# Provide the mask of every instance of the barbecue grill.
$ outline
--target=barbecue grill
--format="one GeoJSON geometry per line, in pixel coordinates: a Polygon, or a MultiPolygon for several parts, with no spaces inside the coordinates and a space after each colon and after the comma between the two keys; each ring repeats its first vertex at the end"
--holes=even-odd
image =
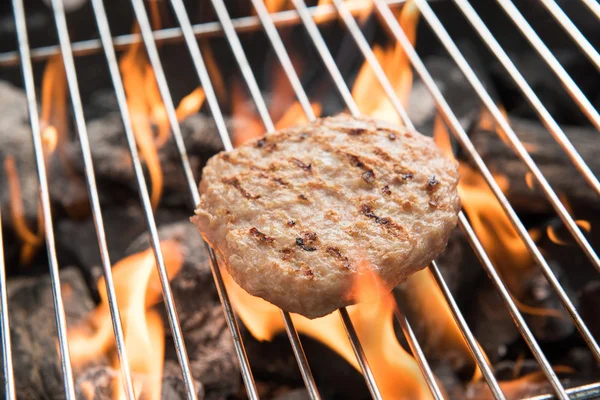
{"type": "MultiPolygon", "coordinates": [[[[201,51],[196,38],[224,35],[246,83],[267,133],[276,130],[238,35],[248,31],[264,30],[308,120],[317,118],[278,31],[278,27],[302,23],[351,115],[360,115],[361,112],[320,32],[318,23],[340,18],[406,127],[415,128],[354,16],[371,5],[382,23],[403,48],[414,70],[429,91],[442,117],[463,150],[484,178],[598,363],[600,348],[546,259],[537,246],[463,128],[391,11],[404,5],[405,0],[374,0],[372,5],[333,0],[332,4],[307,7],[303,0],[292,0],[295,10],[269,13],[262,0],[251,0],[256,16],[231,19],[223,0],[211,0],[219,21],[192,25],[182,0],[169,1],[180,28],[153,30],[143,0],[130,0],[140,30],[139,34],[113,36],[102,0],[91,0],[99,33],[99,40],[71,42],[62,0],[51,0],[60,45],[30,49],[23,0],[12,0],[19,50],[0,54],[0,66],[20,64],[25,84],[42,207],[65,394],[68,399],[76,398],[59,277],[52,214],[32,63],[62,53],[76,127],[85,165],[85,177],[102,260],[115,339],[126,398],[135,399],[111,270],[102,213],[74,57],[95,52],[104,52],[122,118],[146,221],[156,259],[168,319],[188,398],[196,398],[190,364],[159,241],[151,200],[132,125],[116,53],[133,43],[143,42],[156,78],[190,193],[181,193],[189,197],[190,213],[201,199],[158,50],[157,44],[182,40],[186,45],[225,150],[234,148],[201,51]]],[[[525,164],[558,216],[593,265],[600,272],[600,259],[426,0],[414,1],[425,21],[458,66],[506,137],[510,146],[525,164]]],[[[464,213],[459,214],[459,224],[554,392],[534,399],[590,399],[600,397],[600,382],[565,390],[464,213]]],[[[540,119],[596,194],[600,195],[600,183],[468,0],[453,0],[456,6],[483,42],[500,62],[540,119]]],[[[495,0],[547,65],[594,127],[600,130],[600,115],[511,0],[495,0]]],[[[214,251],[205,245],[249,399],[258,399],[259,396],[238,324],[214,251]]],[[[494,398],[506,398],[481,348],[467,324],[435,260],[429,267],[494,398]]],[[[3,365],[7,398],[16,398],[7,306],[5,267],[0,232],[0,277],[3,365]]],[[[563,29],[600,72],[600,55],[554,0],[540,1],[556,21],[557,29],[563,29]]],[[[410,324],[398,306],[395,315],[434,398],[445,398],[410,324]]],[[[282,310],[286,331],[310,399],[321,398],[291,316],[282,310]]],[[[382,398],[377,382],[347,310],[338,311],[373,399],[382,398]]],[[[600,6],[594,0],[581,0],[600,19],[600,6]]]]}

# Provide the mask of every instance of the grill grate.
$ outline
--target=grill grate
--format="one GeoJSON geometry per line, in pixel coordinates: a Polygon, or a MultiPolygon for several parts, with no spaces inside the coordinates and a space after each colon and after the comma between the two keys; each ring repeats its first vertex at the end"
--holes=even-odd
{"type": "MultiPolygon", "coordinates": [[[[130,0],[141,33],[112,38],[102,0],[91,0],[100,36],[99,40],[72,43],[69,37],[62,0],[52,0],[60,45],[30,50],[27,33],[23,0],[12,0],[18,38],[18,51],[0,54],[0,65],[21,64],[30,117],[40,190],[65,392],[68,399],[75,399],[75,390],[67,342],[65,318],[61,294],[49,196],[32,66],[32,62],[62,52],[78,135],[84,159],[86,180],[101,256],[109,303],[126,397],[136,399],[129,369],[112,277],[104,226],[73,57],[101,50],[105,54],[124,125],[135,174],[159,274],[169,322],[189,399],[196,398],[190,366],[159,242],[157,228],[128,110],[124,88],[117,62],[116,51],[132,43],[143,41],[154,72],[189,188],[190,206],[196,206],[200,198],[157,49],[157,43],[175,40],[185,41],[225,149],[232,150],[231,141],[196,38],[224,33],[267,131],[272,132],[275,128],[238,36],[239,32],[260,29],[264,30],[308,119],[314,121],[315,115],[277,30],[278,26],[302,23],[350,113],[358,116],[360,112],[313,18],[318,15],[321,22],[340,17],[405,125],[414,126],[353,16],[361,9],[336,0],[330,5],[307,8],[303,0],[292,0],[296,10],[269,14],[262,0],[251,0],[257,15],[231,20],[222,0],[211,0],[220,22],[192,25],[182,0],[169,1],[181,27],[153,32],[142,0],[130,0]]],[[[560,283],[496,182],[392,13],[390,6],[399,5],[405,1],[374,0],[374,6],[382,21],[403,48],[414,69],[428,89],[445,121],[462,147],[470,157],[496,197],[533,258],[539,266],[596,359],[600,363],[600,348],[560,283]]],[[[426,0],[414,0],[424,19],[461,70],[485,106],[506,134],[511,146],[534,176],[547,199],[595,268],[600,271],[600,259],[583,234],[483,86],[426,0]]],[[[512,316],[517,327],[555,392],[531,399],[571,398],[584,399],[600,396],[600,382],[571,389],[564,389],[464,214],[459,214],[459,224],[512,316]]],[[[455,4],[505,69],[532,106],[548,130],[595,192],[600,194],[600,183],[467,0],[454,0],[455,4]]],[[[572,98],[596,128],[600,129],[599,114],[510,0],[495,0],[552,70],[572,98]]],[[[214,278],[234,344],[249,399],[258,399],[258,393],[236,319],[213,251],[206,245],[214,278]]],[[[504,395],[483,353],[466,323],[436,263],[432,262],[430,269],[494,397],[503,400],[504,395]]],[[[15,383],[13,378],[2,239],[0,230],[0,291],[3,357],[7,398],[15,398],[15,383]]],[[[308,393],[313,400],[321,398],[297,333],[289,313],[281,311],[287,333],[308,393]]],[[[543,5],[600,71],[600,56],[553,0],[542,0],[543,5]]],[[[434,398],[444,398],[407,319],[396,306],[396,316],[434,398]]],[[[347,311],[342,308],[339,313],[373,399],[382,399],[375,379],[347,311]]],[[[599,6],[591,0],[581,1],[600,18],[599,6]]]]}

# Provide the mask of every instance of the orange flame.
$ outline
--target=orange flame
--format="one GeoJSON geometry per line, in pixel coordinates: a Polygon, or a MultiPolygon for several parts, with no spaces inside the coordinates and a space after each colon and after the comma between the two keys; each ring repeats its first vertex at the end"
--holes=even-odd
{"type": "MultiPolygon", "coordinates": [[[[141,43],[133,43],[121,59],[120,67],[123,78],[123,82],[127,96],[127,102],[136,139],[141,155],[147,166],[150,175],[151,185],[151,202],[154,209],[158,206],[163,190],[163,174],[158,154],[158,150],[167,142],[170,137],[171,131],[168,116],[158,87],[153,69],[148,60],[141,43]],[[153,126],[156,126],[156,139],[154,135],[153,126]]],[[[202,88],[198,88],[184,98],[177,108],[178,122],[199,111],[205,99],[202,88]]]]}
{"type": "Polygon", "coordinates": [[[23,205],[21,193],[21,187],[15,160],[13,156],[9,155],[4,159],[4,167],[7,177],[10,199],[11,221],[12,219],[14,229],[22,244],[20,255],[20,262],[25,265],[30,263],[37,250],[42,243],[44,232],[44,224],[40,201],[38,201],[38,208],[37,212],[38,220],[37,231],[34,233],[27,225],[23,210],[23,205]]]}
{"type": "MultiPolygon", "coordinates": [[[[414,358],[403,349],[396,339],[393,324],[395,301],[387,288],[384,287],[378,277],[363,263],[361,277],[356,280],[353,290],[357,295],[359,304],[347,308],[360,339],[376,380],[384,398],[403,399],[431,399],[431,394],[414,358]]],[[[240,317],[253,336],[260,340],[270,340],[278,333],[285,329],[281,313],[277,307],[257,297],[252,296],[238,286],[224,269],[223,277],[228,289],[232,302],[240,317]]],[[[291,315],[296,329],[301,333],[320,341],[335,351],[356,369],[361,371],[339,316],[334,313],[321,318],[311,320],[296,314],[291,315]]]]}
{"type": "Polygon", "coordinates": [[[46,156],[50,156],[59,145],[61,151],[64,151],[63,144],[66,142],[68,130],[67,99],[67,84],[62,55],[58,54],[50,58],[47,63],[45,68],[42,82],[41,111],[40,121],[42,138],[45,145],[46,156]]]}
{"type": "MultiPolygon", "coordinates": [[[[137,395],[144,394],[144,398],[160,400],[164,351],[164,331],[162,319],[157,311],[153,307],[162,300],[160,280],[158,275],[153,251],[149,249],[130,256],[116,263],[113,268],[113,275],[119,310],[122,318],[126,351],[137,395]]],[[[105,282],[103,278],[98,282],[98,288],[101,298],[101,303],[90,315],[86,324],[74,328],[69,331],[69,343],[72,362],[77,368],[104,354],[110,355],[115,369],[119,369],[119,362],[116,353],[105,282]],[[89,326],[94,327],[91,333],[89,326]]],[[[161,246],[168,275],[173,278],[182,267],[184,258],[182,249],[179,243],[172,241],[162,241],[161,246]]],[[[114,398],[124,399],[123,384],[119,373],[113,383],[114,398]]]]}
{"type": "MultiPolygon", "coordinates": [[[[277,100],[270,103],[269,112],[275,122],[275,129],[283,129],[297,124],[309,122],[300,103],[295,100],[295,94],[282,68],[277,67],[273,69],[273,92],[272,97],[277,100]]],[[[254,107],[246,93],[245,89],[240,81],[234,81],[231,88],[232,110],[232,114],[237,122],[233,130],[233,145],[238,146],[253,138],[262,136],[265,132],[265,128],[254,107]]],[[[321,115],[321,106],[317,103],[311,103],[311,106],[316,116],[321,115]]],[[[292,56],[291,58],[296,70],[301,70],[300,61],[292,56]]]]}
{"type": "MultiPolygon", "coordinates": [[[[363,113],[380,119],[384,119],[397,124],[403,124],[371,68],[368,62],[364,62],[352,89],[352,94],[356,101],[359,108],[363,113]]],[[[401,45],[395,41],[385,48],[374,46],[373,51],[401,102],[406,106],[412,85],[413,75],[410,63],[401,45]]],[[[416,40],[416,34],[419,17],[419,11],[412,1],[407,1],[400,12],[399,23],[413,45],[416,40]]]]}

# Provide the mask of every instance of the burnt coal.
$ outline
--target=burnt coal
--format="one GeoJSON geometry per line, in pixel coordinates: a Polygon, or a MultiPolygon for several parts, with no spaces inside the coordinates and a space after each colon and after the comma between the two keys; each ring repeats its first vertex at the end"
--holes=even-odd
{"type": "MultiPolygon", "coordinates": [[[[598,207],[598,197],[573,165],[568,156],[556,142],[544,126],[539,121],[527,120],[509,115],[510,125],[518,137],[526,146],[530,154],[554,190],[564,196],[573,207],[598,207]]],[[[474,126],[469,133],[470,138],[491,172],[508,178],[510,185],[506,194],[509,200],[517,211],[535,213],[551,213],[551,206],[536,183],[530,188],[527,182],[528,169],[512,149],[499,137],[497,133],[474,126]]],[[[562,126],[563,131],[596,176],[600,175],[600,163],[596,154],[597,131],[591,128],[572,126],[562,126]]]]}
{"type": "MultiPolygon", "coordinates": [[[[19,398],[30,399],[64,398],[64,391],[60,358],[57,352],[57,334],[51,282],[48,276],[36,276],[32,277],[11,279],[8,283],[8,306],[12,347],[12,355],[16,388],[16,393],[19,398]]],[[[86,284],[78,270],[74,268],[65,268],[60,272],[61,286],[67,323],[70,326],[83,320],[94,307],[94,303],[88,295],[86,284]]],[[[89,367],[108,364],[108,359],[99,359],[89,367]]]]}

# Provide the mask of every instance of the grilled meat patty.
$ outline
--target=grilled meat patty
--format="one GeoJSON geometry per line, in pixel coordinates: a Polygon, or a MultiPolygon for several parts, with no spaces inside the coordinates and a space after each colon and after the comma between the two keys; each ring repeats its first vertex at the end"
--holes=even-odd
{"type": "Polygon", "coordinates": [[[352,290],[354,278],[365,272],[364,265],[368,265],[390,288],[406,280],[408,276],[424,267],[444,249],[451,231],[456,224],[460,203],[457,191],[458,175],[456,163],[445,158],[430,138],[388,123],[369,118],[338,115],[273,133],[247,143],[233,151],[216,154],[205,166],[200,186],[201,198],[193,220],[206,240],[218,253],[234,280],[250,294],[261,297],[285,310],[315,319],[356,301],[352,290]]]}

